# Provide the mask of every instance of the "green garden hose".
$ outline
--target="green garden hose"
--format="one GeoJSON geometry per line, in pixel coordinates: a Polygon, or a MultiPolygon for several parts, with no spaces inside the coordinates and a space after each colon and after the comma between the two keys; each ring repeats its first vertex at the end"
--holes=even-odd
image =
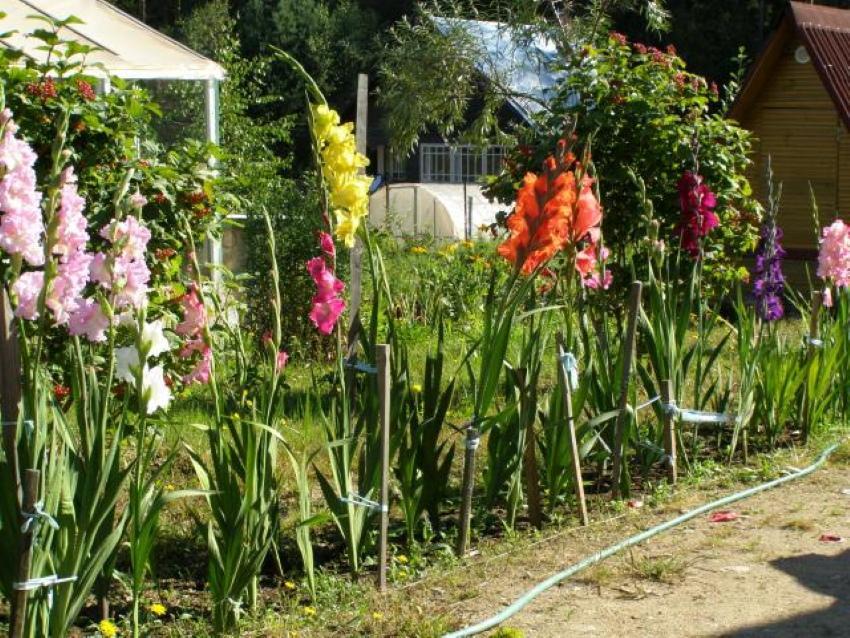
{"type": "Polygon", "coordinates": [[[541,582],[527,592],[510,605],[495,615],[476,624],[445,635],[443,638],[459,638],[475,635],[492,628],[507,620],[548,589],[581,571],[623,550],[638,544],[658,534],[707,512],[749,497],[782,484],[805,476],[817,470],[838,447],[837,443],[825,449],[812,464],[805,468],[779,478],[708,503],[670,520],[621,541],[590,556],[541,582]]]}

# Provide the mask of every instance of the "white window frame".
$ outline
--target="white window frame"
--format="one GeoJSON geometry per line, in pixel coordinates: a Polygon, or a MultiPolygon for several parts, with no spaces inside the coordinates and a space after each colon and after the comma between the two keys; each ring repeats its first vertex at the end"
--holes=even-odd
{"type": "Polygon", "coordinates": [[[485,176],[495,174],[488,170],[488,161],[497,158],[499,162],[504,155],[505,150],[503,146],[497,145],[488,146],[483,148],[471,145],[452,145],[437,143],[422,143],[419,148],[420,178],[423,183],[473,183],[482,181],[485,176]],[[464,175],[464,162],[470,152],[478,164],[478,169],[474,174],[464,175]],[[431,159],[438,157],[448,157],[449,171],[435,170],[437,166],[431,159]]]}

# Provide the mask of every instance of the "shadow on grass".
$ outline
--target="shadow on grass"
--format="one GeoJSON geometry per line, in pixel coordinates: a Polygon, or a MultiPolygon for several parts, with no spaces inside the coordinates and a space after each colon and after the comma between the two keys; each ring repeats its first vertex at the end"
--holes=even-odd
{"type": "MultiPolygon", "coordinates": [[[[813,554],[778,559],[770,562],[774,567],[794,577],[802,585],[815,592],[834,598],[834,603],[825,609],[792,617],[768,624],[745,628],[723,634],[729,638],[747,638],[764,637],[785,638],[806,636],[817,637],[850,636],[850,549],[839,554],[832,556],[813,554]]],[[[780,600],[776,602],[777,615],[783,612],[780,600]]]]}

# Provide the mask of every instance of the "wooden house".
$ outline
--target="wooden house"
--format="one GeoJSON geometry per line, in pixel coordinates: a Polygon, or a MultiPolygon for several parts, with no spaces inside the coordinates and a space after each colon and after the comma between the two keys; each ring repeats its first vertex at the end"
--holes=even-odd
{"type": "Polygon", "coordinates": [[[791,258],[810,259],[815,256],[817,245],[812,209],[810,185],[818,204],[821,226],[839,216],[850,220],[850,11],[800,2],[791,2],[781,23],[755,62],[731,111],[731,116],[754,134],[754,154],[749,176],[755,193],[764,204],[766,197],[765,166],[770,155],[775,181],[783,186],[779,220],[785,234],[784,243],[791,258]]]}

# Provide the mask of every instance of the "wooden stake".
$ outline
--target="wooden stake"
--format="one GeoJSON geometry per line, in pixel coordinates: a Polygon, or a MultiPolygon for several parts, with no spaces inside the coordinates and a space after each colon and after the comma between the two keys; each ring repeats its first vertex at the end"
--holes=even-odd
{"type": "MultiPolygon", "coordinates": [[[[817,353],[816,341],[819,337],[819,317],[823,302],[823,292],[814,290],[811,294],[811,311],[809,323],[808,341],[807,348],[807,365],[810,365],[817,353]]],[[[807,442],[813,426],[811,419],[811,398],[806,391],[804,395],[802,422],[802,436],[803,444],[807,442]]]]}
{"type": "Polygon", "coordinates": [[[381,431],[381,488],[380,501],[381,507],[380,518],[378,588],[383,593],[386,589],[389,506],[389,492],[388,488],[389,472],[390,424],[390,401],[391,389],[390,346],[385,344],[378,344],[376,348],[377,373],[379,400],[379,419],[381,431]]]}
{"type": "Polygon", "coordinates": [[[564,410],[566,419],[571,452],[571,466],[576,499],[578,506],[582,525],[589,525],[589,519],[585,497],[577,439],[573,413],[571,385],[563,363],[563,358],[565,354],[563,335],[559,331],[557,335],[558,355],[558,373],[563,383],[564,391],[564,410]]]}
{"type": "Polygon", "coordinates": [[[622,480],[624,460],[624,439],[627,417],[628,396],[636,338],[637,322],[641,298],[642,284],[639,280],[632,283],[629,300],[627,329],[623,345],[623,365],[618,406],[619,412],[616,419],[613,458],[612,481],[612,497],[616,499],[620,498],[622,490],[621,484],[622,480]]]}
{"type": "MultiPolygon", "coordinates": [[[[677,481],[677,454],[676,431],[676,419],[674,414],[670,411],[665,409],[663,420],[664,426],[664,446],[667,463],[667,470],[668,482],[675,485],[677,481]]],[[[674,399],[672,380],[663,380],[661,384],[661,399],[664,406],[670,405],[674,399]]]]}
{"type": "MultiPolygon", "coordinates": [[[[349,316],[352,323],[359,314],[362,295],[362,258],[363,248],[362,243],[358,237],[349,253],[350,261],[350,305],[349,316]]],[[[355,131],[356,137],[356,151],[364,155],[367,151],[368,107],[368,76],[364,74],[358,74],[358,81],[355,131]]],[[[361,167],[360,172],[365,172],[361,167]]]]}
{"type": "Polygon", "coordinates": [[[0,427],[3,431],[3,443],[11,477],[15,481],[17,506],[21,508],[22,496],[21,477],[18,464],[17,439],[17,422],[19,415],[19,403],[21,396],[21,374],[19,344],[12,310],[5,287],[0,286],[0,347],[0,420],[5,424],[0,427]]]}
{"type": "Polygon", "coordinates": [[[527,421],[526,425],[523,458],[523,469],[527,496],[529,520],[534,527],[541,528],[543,521],[538,469],[536,455],[536,436],[534,427],[536,416],[536,412],[528,395],[527,380],[527,371],[523,368],[519,368],[514,371],[514,375],[521,394],[520,414],[527,421]]]}
{"type": "MultiPolygon", "coordinates": [[[[21,534],[19,541],[18,560],[18,567],[16,573],[16,583],[24,583],[29,580],[31,568],[34,522],[27,527],[27,531],[21,534]]],[[[40,474],[38,470],[29,469],[24,472],[23,481],[23,500],[20,515],[20,523],[23,527],[26,520],[25,513],[29,514],[34,512],[38,496],[40,474]]],[[[27,603],[29,591],[18,589],[13,591],[12,610],[10,624],[10,638],[20,638],[24,636],[27,603]]]]}
{"type": "Polygon", "coordinates": [[[480,434],[473,422],[466,427],[465,456],[462,489],[462,497],[457,548],[457,553],[459,557],[465,556],[468,544],[472,509],[472,501],[474,486],[475,452],[480,442],[480,434]]]}

